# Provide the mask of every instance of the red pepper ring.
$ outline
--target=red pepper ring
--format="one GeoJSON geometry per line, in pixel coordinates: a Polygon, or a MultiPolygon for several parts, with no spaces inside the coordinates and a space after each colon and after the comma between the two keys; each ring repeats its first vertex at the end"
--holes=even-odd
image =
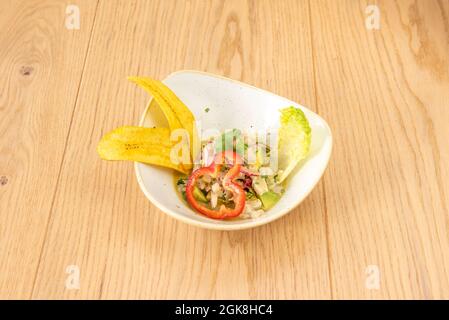
{"type": "Polygon", "coordinates": [[[242,187],[238,184],[234,183],[234,178],[236,178],[240,172],[242,161],[239,155],[231,151],[224,151],[217,154],[214,158],[214,160],[210,166],[197,169],[189,177],[186,187],[186,196],[187,200],[192,207],[199,212],[213,219],[221,219],[239,216],[242,213],[245,206],[245,193],[242,187]],[[229,208],[222,204],[218,210],[211,209],[197,201],[192,193],[198,179],[204,175],[208,174],[215,178],[217,177],[222,165],[230,158],[233,160],[233,165],[223,178],[222,183],[225,190],[228,190],[232,193],[235,206],[234,208],[229,208]]]}

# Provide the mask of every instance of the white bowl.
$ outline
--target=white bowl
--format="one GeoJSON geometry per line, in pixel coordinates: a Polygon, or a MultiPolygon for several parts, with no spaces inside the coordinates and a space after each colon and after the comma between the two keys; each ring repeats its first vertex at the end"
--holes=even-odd
{"type": "MultiPolygon", "coordinates": [[[[244,130],[252,127],[259,130],[278,126],[280,114],[278,110],[292,105],[302,109],[309,121],[312,131],[311,154],[295,168],[288,179],[285,193],[277,204],[262,216],[255,219],[223,220],[214,220],[193,211],[180,197],[174,187],[173,171],[168,169],[136,162],[135,167],[136,176],[141,189],[148,199],[161,210],[171,216],[189,224],[210,229],[229,230],[239,230],[259,226],[278,219],[292,210],[309,194],[321,177],[327,165],[332,150],[332,136],[329,126],[321,117],[308,109],[292,101],[261,89],[230,79],[202,72],[192,71],[179,71],[169,75],[164,81],[189,108],[194,114],[196,119],[201,121],[202,130],[213,128],[221,130],[235,128],[244,130]],[[208,113],[204,110],[209,107],[208,113]]],[[[151,127],[164,121],[163,117],[158,109],[149,110],[151,99],[140,121],[140,126],[151,127]]]]}

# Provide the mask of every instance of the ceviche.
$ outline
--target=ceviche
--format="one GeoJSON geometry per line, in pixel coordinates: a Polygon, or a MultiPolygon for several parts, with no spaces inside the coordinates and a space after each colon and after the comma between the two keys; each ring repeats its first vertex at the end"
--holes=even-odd
{"type": "Polygon", "coordinates": [[[267,144],[257,141],[257,136],[245,134],[235,129],[217,136],[213,136],[201,143],[201,157],[190,175],[178,175],[176,182],[176,187],[182,196],[194,210],[209,217],[217,219],[240,217],[241,218],[255,218],[260,216],[277,202],[284,192],[283,183],[278,182],[278,173],[270,165],[270,148],[267,144]],[[230,140],[234,142],[230,144],[230,148],[226,150],[225,143],[230,140]]]}
{"type": "Polygon", "coordinates": [[[287,177],[303,158],[308,155],[311,141],[311,129],[306,117],[301,109],[291,106],[279,109],[279,125],[274,132],[258,132],[235,129],[225,130],[201,140],[197,137],[202,136],[196,130],[194,116],[187,106],[162,82],[148,78],[129,78],[150,93],[168,120],[168,128],[162,127],[149,128],[128,126],[118,128],[106,134],[101,140],[97,148],[100,157],[106,160],[131,160],[170,168],[174,170],[175,192],[178,192],[188,206],[198,213],[213,219],[253,219],[262,216],[280,200],[285,190],[287,177]],[[173,133],[182,130],[186,134],[179,139],[173,139],[173,133]]]}

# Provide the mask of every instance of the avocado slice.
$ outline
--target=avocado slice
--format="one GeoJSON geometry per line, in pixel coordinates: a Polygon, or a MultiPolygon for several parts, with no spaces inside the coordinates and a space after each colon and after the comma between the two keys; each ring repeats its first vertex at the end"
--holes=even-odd
{"type": "Polygon", "coordinates": [[[279,201],[280,197],[277,193],[271,191],[267,191],[260,196],[259,197],[263,205],[263,207],[266,211],[267,210],[271,208],[279,201]]]}
{"type": "Polygon", "coordinates": [[[200,189],[196,186],[195,186],[193,190],[193,195],[196,200],[199,201],[207,203],[208,201],[206,197],[200,189]]]}

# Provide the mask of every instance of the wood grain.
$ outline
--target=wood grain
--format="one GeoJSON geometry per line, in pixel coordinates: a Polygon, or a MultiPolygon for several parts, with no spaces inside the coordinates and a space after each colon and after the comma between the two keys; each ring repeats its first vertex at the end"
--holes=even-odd
{"type": "Polygon", "coordinates": [[[233,1],[224,3],[220,1],[207,2],[161,1],[157,5],[144,1],[124,2],[100,2],[90,49],[73,120],[74,125],[69,140],[55,201],[55,209],[51,215],[47,241],[38,273],[34,298],[255,298],[297,298],[330,297],[322,191],[319,187],[306,202],[286,218],[259,229],[232,233],[201,230],[173,220],[150,204],[138,189],[131,163],[102,163],[94,150],[102,134],[119,125],[137,123],[148,99],[147,94],[125,81],[126,75],[137,74],[162,78],[175,69],[202,69],[226,75],[268,88],[265,81],[269,78],[272,89],[282,88],[281,93],[314,104],[312,58],[308,48],[311,42],[307,13],[293,2],[273,8],[270,1],[260,2],[255,8],[252,2],[233,1]],[[65,269],[68,264],[80,265],[81,283],[79,291],[69,291],[64,287],[65,269]],[[276,35],[292,27],[302,34],[302,38],[274,42],[276,35]],[[290,24],[278,25],[277,17],[289,18],[290,24]],[[294,46],[297,56],[284,49],[290,45],[294,46]],[[293,12],[301,13],[302,19],[294,19],[293,12]],[[253,73],[256,64],[265,66],[253,73]],[[276,67],[273,59],[283,62],[276,67]],[[292,72],[301,67],[304,73],[292,72]],[[106,60],[105,51],[111,52],[106,60]]]}
{"type": "Polygon", "coordinates": [[[95,1],[70,1],[78,5],[83,12],[83,27],[75,32],[66,29],[64,24],[66,3],[59,1],[2,1],[0,5],[0,84],[2,88],[0,95],[0,174],[2,182],[0,186],[0,298],[30,298],[43,246],[53,199],[76,100],[95,10],[95,1]]]}
{"type": "Polygon", "coordinates": [[[380,10],[380,30],[368,30],[365,25],[367,1],[232,0],[228,1],[176,0],[140,1],[69,1],[81,7],[81,30],[67,30],[64,25],[66,1],[3,1],[0,5],[0,53],[0,155],[0,298],[102,298],[179,298],[318,299],[375,298],[449,298],[449,147],[447,143],[449,112],[449,2],[442,0],[420,1],[375,1],[380,10]],[[101,162],[94,149],[102,134],[123,124],[137,124],[148,100],[146,93],[126,81],[126,75],[146,75],[161,79],[179,69],[195,69],[220,74],[278,93],[309,107],[324,117],[332,128],[335,144],[331,162],[320,184],[295,211],[274,223],[251,230],[232,232],[209,231],[185,225],[170,218],[146,200],[137,185],[132,164],[101,162]],[[80,267],[80,289],[66,288],[67,266],[80,267]],[[367,284],[367,267],[376,266],[380,273],[380,287],[372,290],[367,284]]]}
{"type": "Polygon", "coordinates": [[[449,289],[448,176],[448,114],[449,89],[448,32],[447,23],[448,3],[435,1],[399,2],[385,1],[378,4],[381,9],[381,26],[379,30],[367,30],[364,26],[364,10],[368,3],[313,1],[311,7],[313,26],[314,60],[317,86],[317,109],[329,121],[335,135],[333,158],[324,180],[329,222],[329,243],[334,298],[449,298],[449,289]],[[368,265],[378,265],[381,277],[379,290],[367,290],[365,286],[365,271],[368,265]]]}

